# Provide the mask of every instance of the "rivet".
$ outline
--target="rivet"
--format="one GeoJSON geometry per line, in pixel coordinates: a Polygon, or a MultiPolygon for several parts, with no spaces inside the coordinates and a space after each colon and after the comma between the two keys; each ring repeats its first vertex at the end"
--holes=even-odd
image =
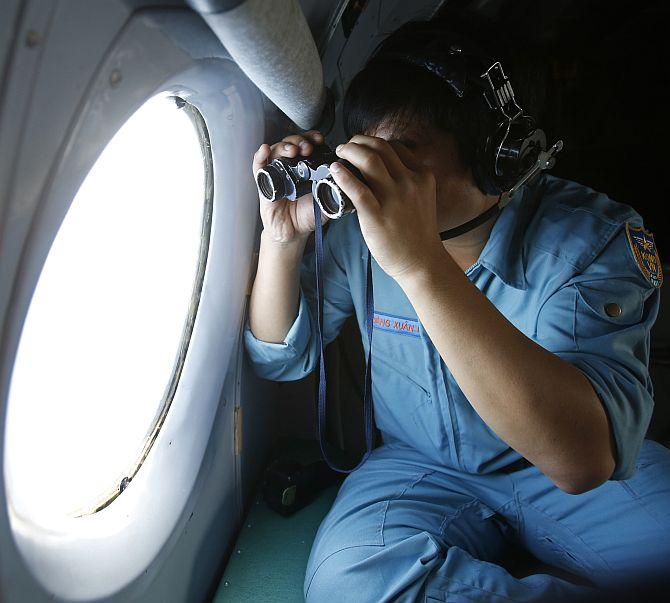
{"type": "Polygon", "coordinates": [[[39,33],[33,30],[29,30],[26,34],[25,41],[25,45],[30,48],[34,48],[40,43],[40,38],[39,33]]]}
{"type": "Polygon", "coordinates": [[[112,87],[116,87],[120,83],[122,79],[122,75],[120,70],[118,69],[114,69],[111,73],[109,79],[110,84],[112,87]]]}
{"type": "Polygon", "coordinates": [[[607,315],[611,317],[619,317],[622,312],[621,306],[613,302],[605,304],[604,308],[607,315]]]}
{"type": "Polygon", "coordinates": [[[225,581],[224,583],[224,587],[228,587],[230,585],[229,581],[225,581]]]}
{"type": "Polygon", "coordinates": [[[242,552],[239,548],[237,551],[237,554],[241,554],[242,552]]]}

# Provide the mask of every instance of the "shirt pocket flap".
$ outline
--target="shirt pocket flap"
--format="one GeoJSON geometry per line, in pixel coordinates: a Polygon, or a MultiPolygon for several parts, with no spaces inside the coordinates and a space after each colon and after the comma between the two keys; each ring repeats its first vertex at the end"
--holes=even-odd
{"type": "Polygon", "coordinates": [[[581,299],[588,308],[599,317],[612,324],[629,325],[642,321],[644,305],[641,289],[635,284],[619,279],[613,279],[586,283],[575,283],[575,287],[581,299]]]}

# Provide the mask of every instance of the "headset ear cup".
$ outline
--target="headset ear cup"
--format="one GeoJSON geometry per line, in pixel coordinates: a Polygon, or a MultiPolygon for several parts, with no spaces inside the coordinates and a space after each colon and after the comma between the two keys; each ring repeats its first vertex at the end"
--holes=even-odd
{"type": "Polygon", "coordinates": [[[476,183],[482,192],[488,195],[498,195],[506,190],[500,177],[496,172],[496,154],[501,142],[507,131],[507,123],[495,125],[493,123],[488,130],[488,134],[484,137],[478,149],[477,156],[477,160],[473,168],[473,176],[476,183]]]}
{"type": "Polygon", "coordinates": [[[486,156],[494,186],[501,192],[510,190],[527,171],[534,165],[540,152],[546,149],[546,137],[544,131],[535,127],[535,123],[531,116],[523,116],[511,123],[508,130],[507,123],[500,124],[492,136],[488,138],[487,143],[486,156]]]}
{"type": "Polygon", "coordinates": [[[473,178],[478,188],[486,195],[499,195],[502,191],[495,183],[491,168],[492,164],[486,153],[487,144],[483,144],[478,155],[478,160],[473,164],[472,169],[473,178]]]}
{"type": "Polygon", "coordinates": [[[537,160],[540,152],[547,150],[547,144],[545,132],[541,129],[536,127],[532,122],[532,127],[524,132],[519,134],[520,149],[518,153],[517,166],[517,172],[514,183],[524,174],[533,167],[537,160]]]}

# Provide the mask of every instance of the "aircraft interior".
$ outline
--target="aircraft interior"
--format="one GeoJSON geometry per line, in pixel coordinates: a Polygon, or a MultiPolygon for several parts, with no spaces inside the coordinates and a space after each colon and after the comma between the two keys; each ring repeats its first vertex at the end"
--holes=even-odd
{"type": "MultiPolygon", "coordinates": [[[[320,408],[319,369],[296,381],[260,378],[245,348],[244,333],[261,244],[260,193],[276,181],[255,179],[251,162],[260,145],[315,128],[331,148],[346,142],[343,108],[346,90],[382,41],[409,21],[437,22],[476,42],[502,63],[520,105],[540,123],[549,146],[561,139],[562,149],[540,169],[587,186],[637,210],[652,233],[666,274],[670,274],[670,222],[664,204],[665,153],[670,6],[664,1],[402,0],[1,0],[0,7],[0,455],[0,602],[198,603],[303,601],[306,568],[317,530],[334,503],[347,473],[331,471],[323,461],[320,430],[330,459],[341,467],[354,468],[366,452],[366,347],[357,316],[350,316],[323,354],[327,385],[320,408]]],[[[665,292],[647,342],[654,406],[646,437],[670,449],[670,306],[665,292]]],[[[512,541],[501,565],[516,579],[541,573],[580,583],[574,572],[547,563],[512,541]]],[[[304,253],[317,255],[322,242],[311,235],[304,253]]],[[[384,439],[378,428],[372,435],[375,448],[384,439]]],[[[350,594],[341,601],[370,601],[350,594]]]]}

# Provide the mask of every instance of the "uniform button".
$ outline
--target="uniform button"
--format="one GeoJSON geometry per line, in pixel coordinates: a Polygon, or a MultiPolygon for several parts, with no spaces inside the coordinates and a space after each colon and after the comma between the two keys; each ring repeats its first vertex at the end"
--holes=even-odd
{"type": "Polygon", "coordinates": [[[612,302],[613,303],[607,303],[604,307],[606,314],[611,317],[618,317],[621,315],[622,311],[621,307],[617,304],[612,302]]]}

